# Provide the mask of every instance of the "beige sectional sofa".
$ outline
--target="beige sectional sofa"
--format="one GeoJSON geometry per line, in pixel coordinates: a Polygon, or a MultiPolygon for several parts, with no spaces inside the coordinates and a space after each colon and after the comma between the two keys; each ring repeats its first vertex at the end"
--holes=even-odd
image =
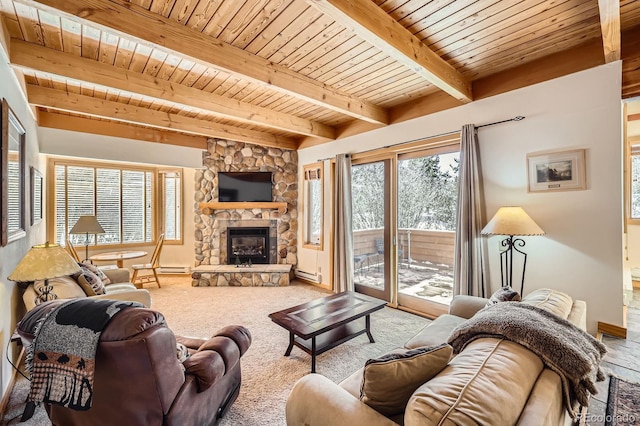
{"type": "MultiPolygon", "coordinates": [[[[122,268],[118,269],[107,269],[103,270],[112,283],[105,285],[105,294],[88,296],[81,286],[72,276],[66,276],[49,279],[49,285],[53,287],[52,292],[60,299],[71,299],[83,297],[91,297],[101,299],[109,299],[135,301],[142,303],[146,307],[151,307],[151,298],[149,292],[144,289],[137,289],[130,281],[130,274],[128,269],[122,268]]],[[[37,293],[36,289],[43,285],[43,281],[38,281],[28,286],[23,295],[23,299],[27,312],[36,306],[37,293]]]]}
{"type": "MultiPolygon", "coordinates": [[[[361,401],[360,396],[363,377],[363,368],[356,372],[338,385],[318,374],[310,374],[299,380],[293,388],[286,405],[287,425],[316,425],[343,424],[353,426],[398,425],[459,425],[474,424],[497,425],[556,425],[571,424],[571,419],[563,404],[563,393],[560,376],[545,366],[537,355],[517,343],[494,337],[483,337],[471,342],[457,355],[453,357],[442,371],[419,387],[410,398],[403,414],[388,418],[361,401]]],[[[487,299],[465,296],[456,296],[450,306],[449,313],[436,319],[405,344],[406,349],[437,345],[445,342],[455,327],[470,318],[487,304],[487,299]]],[[[523,298],[523,302],[538,306],[566,319],[584,330],[586,326],[586,305],[583,301],[573,300],[566,294],[549,289],[535,290],[523,298]]]]}

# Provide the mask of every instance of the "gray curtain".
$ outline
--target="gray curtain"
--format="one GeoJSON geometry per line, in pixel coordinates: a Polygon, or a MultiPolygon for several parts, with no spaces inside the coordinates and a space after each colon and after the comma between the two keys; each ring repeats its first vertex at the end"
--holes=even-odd
{"type": "Polygon", "coordinates": [[[463,125],[461,132],[461,143],[457,211],[456,234],[454,252],[454,295],[469,295],[483,297],[487,295],[484,281],[481,232],[484,223],[483,218],[483,199],[479,149],[477,134],[477,130],[473,124],[463,125]]]}
{"type": "Polygon", "coordinates": [[[334,204],[335,227],[334,250],[333,273],[334,290],[337,292],[354,291],[353,272],[353,244],[352,221],[351,165],[351,158],[349,154],[339,154],[336,158],[336,182],[334,194],[334,204]]]}

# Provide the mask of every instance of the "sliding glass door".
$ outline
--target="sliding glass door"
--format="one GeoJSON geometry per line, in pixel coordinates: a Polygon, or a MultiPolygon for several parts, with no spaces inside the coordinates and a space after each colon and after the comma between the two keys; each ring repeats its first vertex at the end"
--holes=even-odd
{"type": "Polygon", "coordinates": [[[450,145],[445,147],[390,155],[386,158],[371,162],[355,161],[352,167],[354,262],[354,280],[357,291],[433,316],[446,312],[452,297],[453,279],[453,248],[455,236],[455,226],[459,156],[458,145],[450,145]]]}
{"type": "Polygon", "coordinates": [[[390,194],[390,160],[384,160],[371,163],[352,165],[352,196],[354,256],[354,280],[356,291],[389,301],[391,287],[389,265],[386,254],[386,246],[389,240],[390,208],[389,198],[390,194]]]}
{"type": "Polygon", "coordinates": [[[447,150],[420,152],[398,156],[398,213],[397,218],[398,230],[399,252],[397,272],[398,304],[419,311],[432,315],[446,313],[453,294],[453,264],[458,178],[459,152],[446,152],[447,150]]]}

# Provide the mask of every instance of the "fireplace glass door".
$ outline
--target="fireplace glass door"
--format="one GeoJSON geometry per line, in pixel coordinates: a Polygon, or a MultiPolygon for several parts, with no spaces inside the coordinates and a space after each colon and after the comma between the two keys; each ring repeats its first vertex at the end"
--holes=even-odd
{"type": "Polygon", "coordinates": [[[244,227],[240,228],[228,228],[228,246],[227,253],[228,259],[227,264],[245,264],[249,263],[256,264],[269,264],[269,228],[255,228],[244,227]]]}

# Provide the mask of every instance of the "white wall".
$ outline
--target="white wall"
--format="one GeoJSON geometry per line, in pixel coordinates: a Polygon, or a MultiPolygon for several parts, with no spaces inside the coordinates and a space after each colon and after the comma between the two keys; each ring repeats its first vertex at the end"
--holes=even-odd
{"type": "MultiPolygon", "coordinates": [[[[485,191],[486,219],[490,219],[500,206],[520,204],[546,232],[547,236],[526,238],[526,249],[529,256],[525,292],[544,287],[552,287],[588,302],[588,328],[594,333],[597,320],[622,325],[623,246],[622,241],[622,157],[620,88],[621,64],[617,62],[553,80],[389,127],[299,151],[300,168],[309,163],[344,152],[352,153],[455,130],[467,123],[482,124],[523,115],[526,120],[479,129],[479,135],[485,191]],[[551,193],[527,193],[526,154],[532,152],[569,149],[586,148],[587,190],[551,193]]],[[[316,253],[299,245],[299,267],[304,270],[320,267],[323,271],[323,282],[328,284],[329,276],[328,248],[320,254],[315,266],[316,253]]],[[[499,236],[486,240],[489,257],[489,275],[492,291],[499,287],[500,273],[497,253],[499,236]]]]}
{"type": "MultiPolygon", "coordinates": [[[[164,244],[161,256],[161,266],[193,266],[195,262],[195,223],[193,219],[194,205],[194,184],[195,168],[201,168],[203,150],[166,144],[149,142],[99,135],[94,135],[48,128],[38,128],[41,151],[42,154],[87,158],[95,160],[118,161],[149,164],[156,166],[183,167],[183,215],[184,221],[182,245],[168,243],[164,244]]],[[[123,263],[125,267],[144,261],[144,259],[132,259],[123,263]]],[[[90,247],[90,255],[113,250],[111,249],[97,249],[90,247]]],[[[153,245],[138,247],[150,254],[155,249],[153,245]]],[[[77,249],[84,250],[83,246],[77,249]]]]}
{"type": "Polygon", "coordinates": [[[115,137],[82,133],[43,127],[38,129],[41,153],[54,155],[79,157],[150,164],[167,165],[181,167],[202,168],[202,150],[194,148],[176,146],[168,144],[148,142],[115,137]]]}
{"type": "MultiPolygon", "coordinates": [[[[30,219],[31,193],[27,188],[26,221],[26,237],[12,242],[4,247],[0,247],[0,383],[0,394],[4,395],[10,380],[12,372],[12,368],[6,360],[7,345],[17,322],[23,315],[24,309],[21,297],[21,291],[14,282],[7,279],[24,255],[32,245],[45,242],[45,220],[32,227],[30,219]]],[[[13,112],[26,130],[26,167],[24,171],[28,189],[29,175],[29,170],[32,165],[43,172],[38,156],[38,141],[35,121],[20,87],[18,81],[8,65],[8,58],[0,42],[0,98],[6,99],[13,112]]],[[[17,349],[12,345],[8,355],[15,361],[17,357],[17,349]]],[[[0,19],[0,33],[2,33],[2,24],[0,19]]]]}

